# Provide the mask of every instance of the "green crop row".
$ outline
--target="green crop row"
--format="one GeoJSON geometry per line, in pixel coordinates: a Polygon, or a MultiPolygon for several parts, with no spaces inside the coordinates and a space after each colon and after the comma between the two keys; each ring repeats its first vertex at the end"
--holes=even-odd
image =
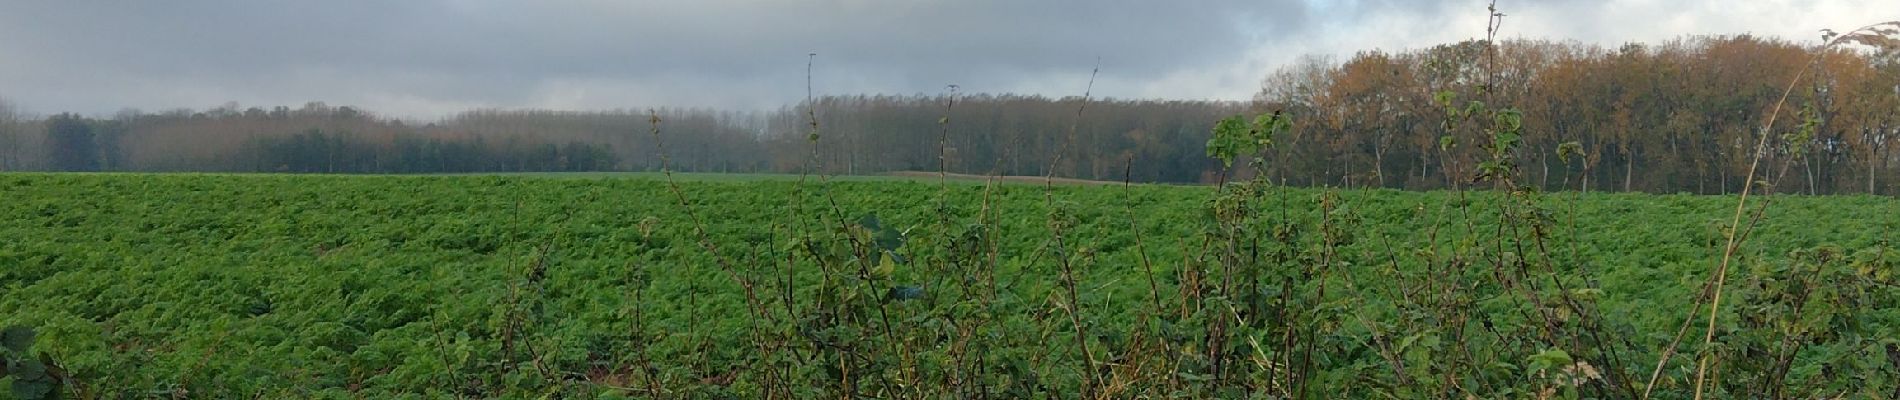
{"type": "Polygon", "coordinates": [[[1900,202],[1888,197],[1774,197],[1762,221],[1744,241],[1712,346],[1702,347],[1700,318],[1681,345],[1671,347],[1706,279],[1718,266],[1736,199],[1718,196],[1416,192],[1148,186],[939,185],[929,180],[873,182],[713,181],[605,180],[510,177],[367,177],[0,174],[0,325],[33,329],[32,349],[66,373],[64,394],[112,398],[665,397],[670,398],[865,397],[1439,397],[1448,395],[1621,397],[1646,390],[1660,360],[1658,396],[1685,396],[1700,354],[1727,361],[1717,389],[1731,397],[1771,388],[1796,396],[1887,396],[1900,374],[1894,268],[1900,261],[1900,202]]]}

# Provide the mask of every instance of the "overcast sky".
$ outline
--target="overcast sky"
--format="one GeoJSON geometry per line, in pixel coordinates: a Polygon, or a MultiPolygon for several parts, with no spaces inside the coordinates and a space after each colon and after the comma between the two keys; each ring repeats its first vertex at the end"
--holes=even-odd
{"type": "MultiPolygon", "coordinates": [[[[1056,97],[1081,94],[1099,57],[1095,95],[1120,98],[1249,99],[1264,75],[1303,54],[1344,55],[1367,49],[1398,51],[1482,36],[1484,0],[1367,0],[1133,1],[1027,0],[597,1],[581,0],[224,1],[0,0],[0,96],[33,113],[75,112],[103,116],[127,107],[153,111],[184,107],[300,105],[308,101],[357,106],[396,118],[431,119],[472,108],[618,109],[668,105],[750,109],[771,109],[804,98],[807,53],[817,53],[814,80],[817,94],[937,93],[950,83],[967,92],[1035,93],[1056,97]]],[[[1610,45],[1632,41],[1657,42],[1681,35],[1751,33],[1813,42],[1822,28],[1840,29],[1900,18],[1900,0],[1504,0],[1505,37],[1565,39],[1610,45]]]]}

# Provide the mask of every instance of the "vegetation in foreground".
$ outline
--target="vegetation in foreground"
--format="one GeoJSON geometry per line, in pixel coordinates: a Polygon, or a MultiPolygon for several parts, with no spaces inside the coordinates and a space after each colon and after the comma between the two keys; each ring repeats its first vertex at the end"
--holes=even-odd
{"type": "Polygon", "coordinates": [[[0,175],[0,237],[0,326],[32,327],[30,347],[6,350],[10,360],[43,357],[72,393],[103,397],[653,397],[657,398],[866,397],[1465,397],[1688,397],[1697,354],[1714,353],[1721,369],[1713,392],[1722,396],[1890,397],[1900,379],[1894,268],[1899,264],[1900,201],[1879,197],[1770,197],[1774,205],[1744,246],[1713,347],[1686,340],[1657,368],[1723,245],[1732,197],[1610,194],[1517,196],[1499,192],[1342,191],[1272,187],[1232,197],[1245,187],[944,185],[928,182],[665,182],[650,180],[554,180],[523,177],[368,177],[53,175],[0,175]],[[1539,223],[1502,225],[1497,210],[1520,200],[1539,223]],[[1537,227],[1535,238],[1502,231],[1513,226],[1537,227]]]}

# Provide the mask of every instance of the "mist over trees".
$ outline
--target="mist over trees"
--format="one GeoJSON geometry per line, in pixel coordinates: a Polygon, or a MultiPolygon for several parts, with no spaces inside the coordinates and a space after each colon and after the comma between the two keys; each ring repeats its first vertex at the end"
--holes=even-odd
{"type": "Polygon", "coordinates": [[[1211,164],[1199,149],[1214,120],[1244,110],[1241,102],[1092,100],[1078,124],[1075,116],[1082,99],[980,94],[976,95],[829,96],[767,112],[673,109],[600,111],[474,110],[425,124],[382,118],[354,108],[311,103],[300,108],[242,109],[232,105],[201,111],[177,110],[153,114],[126,110],[108,119],[62,114],[46,119],[48,144],[27,149],[37,161],[8,169],[75,171],[197,171],[323,173],[399,173],[659,170],[662,141],[674,169],[698,172],[795,172],[822,169],[825,173],[855,174],[938,169],[939,137],[947,138],[948,167],[955,173],[1037,175],[1048,172],[1053,154],[1065,154],[1056,174],[1121,179],[1125,164],[1133,160],[1136,180],[1194,182],[1211,164]],[[817,142],[810,141],[809,105],[815,104],[820,131],[817,142]],[[651,116],[660,118],[658,142],[652,132],[651,116]]]}
{"type": "Polygon", "coordinates": [[[199,171],[321,173],[419,173],[547,171],[650,171],[660,169],[660,140],[674,168],[683,171],[865,174],[945,168],[955,173],[1055,176],[1152,182],[1209,182],[1219,165],[1205,155],[1204,144],[1217,119],[1244,112],[1283,111],[1295,124],[1266,161],[1273,178],[1297,185],[1434,189],[1456,184],[1458,160],[1469,160],[1476,146],[1441,147],[1446,109],[1435,97],[1444,92],[1463,105],[1490,78],[1498,88],[1483,100],[1523,111],[1526,182],[1552,189],[1725,193],[1738,189],[1758,135],[1771,134],[1770,164],[1791,166],[1777,181],[1785,190],[1818,193],[1900,193],[1896,146],[1900,142],[1900,58],[1890,51],[1837,50],[1823,56],[1813,74],[1796,87],[1776,130],[1761,133],[1761,122],[1790,79],[1817,54],[1793,42],[1742,35],[1685,37],[1659,44],[1629,44],[1612,47],[1540,40],[1501,41],[1495,59],[1486,58],[1483,42],[1471,41],[1400,52],[1365,51],[1341,60],[1309,57],[1268,75],[1253,102],[1092,99],[1083,99],[1001,94],[947,94],[823,96],[767,112],[669,108],[604,111],[474,110],[427,123],[381,117],[365,110],[311,103],[299,107],[182,109],[153,113],[128,110],[106,118],[61,114],[39,119],[21,115],[10,103],[0,102],[0,170],[199,171]],[[1579,156],[1560,160],[1556,148],[1571,141],[1581,146],[1579,156]],[[650,132],[649,112],[661,118],[659,142],[650,132]],[[1813,134],[1796,134],[1805,122],[1813,134]],[[817,117],[816,142],[809,118],[817,117]]]}
{"type": "Polygon", "coordinates": [[[26,124],[21,116],[17,106],[5,99],[0,99],[0,171],[11,171],[28,169],[28,164],[25,160],[27,148],[38,148],[36,141],[31,140],[28,133],[40,131],[36,127],[26,124]]]}
{"type": "MultiPolygon", "coordinates": [[[[1084,100],[1078,96],[1059,99],[1035,96],[977,94],[973,95],[895,96],[836,96],[817,99],[819,165],[826,173],[867,173],[904,170],[938,170],[940,146],[945,168],[954,173],[1015,175],[1046,175],[1053,167],[1055,176],[1095,179],[1120,180],[1131,161],[1133,180],[1167,182],[1198,182],[1219,164],[1204,155],[1204,143],[1216,120],[1246,110],[1249,105],[1239,102],[1092,99],[1077,119],[1084,100]]],[[[797,149],[773,153],[774,171],[793,171],[802,167],[811,156],[805,103],[774,113],[765,139],[775,149],[797,149]]]]}
{"type": "Polygon", "coordinates": [[[97,136],[93,131],[93,125],[75,115],[68,113],[63,113],[47,119],[46,126],[48,147],[47,152],[53,168],[64,171],[97,171],[105,155],[99,151],[97,136]]]}

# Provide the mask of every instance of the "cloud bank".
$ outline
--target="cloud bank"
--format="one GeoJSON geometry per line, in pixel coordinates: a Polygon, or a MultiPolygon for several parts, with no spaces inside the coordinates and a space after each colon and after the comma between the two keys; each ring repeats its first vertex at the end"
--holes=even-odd
{"type": "MultiPolygon", "coordinates": [[[[769,109],[804,98],[807,54],[817,53],[811,79],[818,94],[935,93],[954,83],[967,92],[1010,92],[1063,96],[1081,94],[1094,67],[1101,66],[1093,94],[1121,98],[1249,99],[1261,77],[1304,54],[1347,56],[1359,50],[1419,48],[1483,35],[1483,1],[1301,0],[1162,2],[1142,1],[874,0],[644,2],[572,0],[517,2],[461,0],[269,2],[170,1],[166,2],[75,2],[23,1],[0,4],[0,96],[38,113],[108,114],[123,109],[205,108],[233,101],[246,106],[298,105],[308,101],[358,106],[392,116],[425,120],[472,108],[606,109],[663,106],[769,109]]],[[[1812,42],[1822,28],[1838,29],[1900,17],[1900,1],[1778,1],[1548,0],[1502,3],[1506,37],[1565,39],[1590,43],[1657,42],[1681,35],[1750,33],[1812,42]]]]}

